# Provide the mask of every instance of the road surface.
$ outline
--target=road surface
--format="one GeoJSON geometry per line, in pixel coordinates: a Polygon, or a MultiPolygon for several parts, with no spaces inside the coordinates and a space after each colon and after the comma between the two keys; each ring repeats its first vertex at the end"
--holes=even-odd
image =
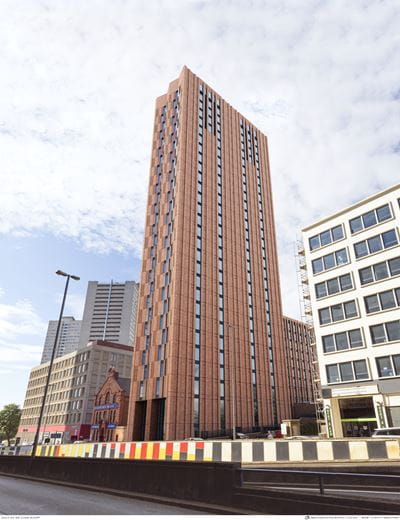
{"type": "Polygon", "coordinates": [[[206,514],[196,510],[123,497],[96,492],[10,477],[0,476],[0,515],[127,515],[159,515],[166,514],[181,515],[206,514]]]}

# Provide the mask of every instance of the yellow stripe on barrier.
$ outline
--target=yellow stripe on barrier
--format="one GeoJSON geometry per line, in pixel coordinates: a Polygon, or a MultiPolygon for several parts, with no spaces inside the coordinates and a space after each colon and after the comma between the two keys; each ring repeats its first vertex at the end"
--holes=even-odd
{"type": "Polygon", "coordinates": [[[134,458],[136,459],[140,459],[141,455],[142,443],[140,442],[139,441],[136,445],[135,450],[135,454],[134,458]]]}
{"type": "Polygon", "coordinates": [[[160,442],[159,455],[158,460],[165,460],[166,456],[166,442],[160,442]]]}
{"type": "Polygon", "coordinates": [[[153,448],[154,444],[153,442],[149,442],[147,443],[146,460],[151,460],[153,455],[153,448]]]}
{"type": "Polygon", "coordinates": [[[175,442],[174,441],[173,446],[172,460],[179,460],[180,458],[180,442],[175,442]]]}

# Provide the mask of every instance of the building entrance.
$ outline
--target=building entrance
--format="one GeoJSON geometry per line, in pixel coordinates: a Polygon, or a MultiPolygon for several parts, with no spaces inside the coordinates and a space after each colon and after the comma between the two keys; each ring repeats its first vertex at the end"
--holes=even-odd
{"type": "Polygon", "coordinates": [[[377,426],[377,420],[376,420],[372,397],[364,397],[360,398],[354,398],[340,399],[339,404],[341,419],[343,434],[344,437],[369,437],[377,426]]]}

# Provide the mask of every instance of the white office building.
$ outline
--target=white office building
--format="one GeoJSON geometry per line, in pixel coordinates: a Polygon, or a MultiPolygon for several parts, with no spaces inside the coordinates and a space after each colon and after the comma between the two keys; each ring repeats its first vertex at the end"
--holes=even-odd
{"type": "Polygon", "coordinates": [[[111,283],[102,283],[95,281],[89,281],[88,286],[84,310],[79,344],[81,348],[85,347],[89,341],[100,340],[113,342],[128,345],[133,345],[135,333],[139,284],[133,281],[127,281],[124,283],[118,283],[111,281],[111,283]]]}
{"type": "Polygon", "coordinates": [[[327,433],[331,437],[346,437],[369,436],[376,427],[400,426],[400,183],[317,222],[303,230],[304,256],[304,267],[308,275],[310,309],[313,317],[327,433]]]}
{"type": "MultiPolygon", "coordinates": [[[[78,348],[81,331],[81,327],[82,321],[70,316],[66,316],[62,318],[62,320],[59,335],[56,347],[55,358],[59,357],[74,351],[78,348]]],[[[41,359],[42,364],[50,361],[54,345],[58,323],[58,320],[50,320],[49,323],[41,359]]]]}

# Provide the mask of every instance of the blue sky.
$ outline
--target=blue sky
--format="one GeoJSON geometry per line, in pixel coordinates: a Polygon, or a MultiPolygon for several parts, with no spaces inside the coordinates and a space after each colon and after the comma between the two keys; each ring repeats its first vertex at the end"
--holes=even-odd
{"type": "Polygon", "coordinates": [[[80,319],[87,280],[138,279],[147,188],[155,98],[166,91],[169,82],[177,77],[184,63],[268,135],[285,313],[299,317],[294,245],[302,227],[361,198],[399,182],[400,144],[400,45],[399,41],[400,7],[398,0],[320,1],[275,0],[227,1],[155,0],[151,2],[116,0],[58,0],[26,1],[1,0],[0,13],[0,251],[0,406],[11,401],[22,403],[29,369],[39,362],[48,320],[57,317],[64,281],[53,273],[59,268],[79,274],[83,281],[72,285],[66,311],[80,319]]]}

